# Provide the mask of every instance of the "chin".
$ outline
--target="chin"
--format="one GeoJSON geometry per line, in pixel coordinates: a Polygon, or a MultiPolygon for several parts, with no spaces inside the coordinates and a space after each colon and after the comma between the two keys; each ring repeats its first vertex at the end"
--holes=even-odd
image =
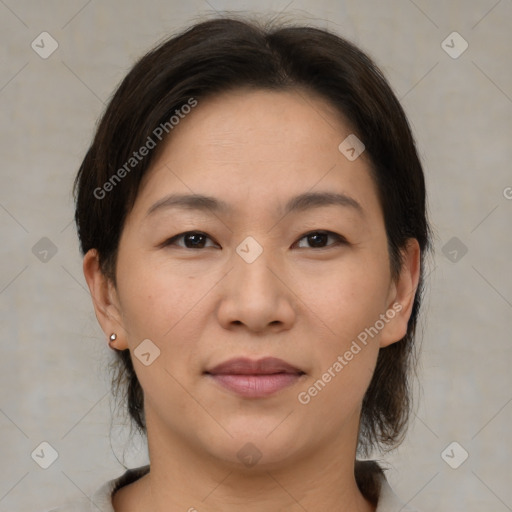
{"type": "Polygon", "coordinates": [[[289,463],[290,458],[300,453],[302,445],[300,435],[288,426],[281,425],[275,419],[266,421],[260,420],[257,425],[253,422],[242,421],[231,424],[228,430],[233,437],[221,434],[221,438],[217,437],[214,448],[209,445],[209,451],[217,458],[237,467],[237,469],[250,469],[254,471],[261,469],[267,470],[289,463]]]}

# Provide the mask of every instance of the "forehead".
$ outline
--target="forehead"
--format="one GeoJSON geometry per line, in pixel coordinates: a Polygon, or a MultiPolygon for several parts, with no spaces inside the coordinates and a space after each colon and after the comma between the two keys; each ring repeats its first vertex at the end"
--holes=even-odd
{"type": "MultiPolygon", "coordinates": [[[[332,150],[342,132],[349,132],[348,124],[334,107],[324,99],[300,89],[280,91],[237,89],[207,99],[199,103],[195,110],[181,122],[167,146],[169,150],[191,138],[197,138],[196,142],[201,146],[203,152],[210,148],[214,157],[233,157],[239,160],[254,158],[253,152],[247,152],[258,145],[258,152],[267,146],[274,162],[279,156],[285,161],[292,158],[292,153],[277,155],[273,150],[277,146],[293,148],[296,156],[313,148],[315,152],[332,150]]],[[[261,159],[266,158],[267,154],[261,153],[261,159]]]]}
{"type": "Polygon", "coordinates": [[[262,209],[266,204],[275,209],[275,202],[284,205],[291,196],[319,190],[345,194],[352,197],[366,209],[378,208],[376,190],[369,171],[369,163],[364,153],[354,161],[349,161],[339,149],[340,144],[352,131],[339,112],[328,102],[303,90],[286,91],[236,90],[199,101],[194,110],[180,121],[164,144],[158,157],[142,181],[135,207],[148,208],[167,193],[197,194],[214,196],[232,205],[234,209],[250,206],[262,209]]]}

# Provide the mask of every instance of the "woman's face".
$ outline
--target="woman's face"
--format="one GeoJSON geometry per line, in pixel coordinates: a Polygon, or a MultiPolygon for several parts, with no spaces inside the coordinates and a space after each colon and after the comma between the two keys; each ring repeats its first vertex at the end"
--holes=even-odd
{"type": "Polygon", "coordinates": [[[144,394],[148,431],[163,444],[168,443],[239,464],[278,464],[337,446],[355,450],[361,403],[372,376],[379,348],[400,339],[405,333],[413,295],[407,276],[402,284],[391,279],[384,220],[365,153],[351,162],[338,147],[351,132],[326,102],[298,92],[240,91],[203,101],[173,129],[172,135],[144,180],[121,235],[116,271],[117,285],[109,312],[118,323],[103,324],[105,331],[118,333],[117,349],[129,347],[144,394]],[[191,194],[210,199],[190,202],[191,194]]]}

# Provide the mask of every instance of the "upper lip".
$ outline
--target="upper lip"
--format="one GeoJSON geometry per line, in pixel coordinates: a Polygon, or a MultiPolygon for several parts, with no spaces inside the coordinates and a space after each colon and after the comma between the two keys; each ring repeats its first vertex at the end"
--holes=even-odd
{"type": "Polygon", "coordinates": [[[266,375],[280,373],[303,374],[304,372],[283,360],[272,357],[267,357],[256,360],[240,357],[242,358],[234,358],[221,363],[206,371],[207,374],[252,375],[266,375]]]}

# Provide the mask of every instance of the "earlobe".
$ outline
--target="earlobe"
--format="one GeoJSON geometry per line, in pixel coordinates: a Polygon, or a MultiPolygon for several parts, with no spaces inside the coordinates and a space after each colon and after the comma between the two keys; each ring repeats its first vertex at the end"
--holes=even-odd
{"type": "Polygon", "coordinates": [[[388,305],[388,312],[394,311],[392,318],[381,333],[380,347],[385,347],[399,341],[406,335],[409,318],[410,318],[419,281],[421,266],[421,254],[419,244],[416,239],[412,238],[408,240],[406,247],[402,251],[402,266],[399,277],[393,285],[391,296],[388,305]]]}
{"type": "Polygon", "coordinates": [[[91,249],[85,254],[83,262],[83,272],[91,294],[96,317],[108,341],[112,333],[116,333],[116,339],[112,341],[111,348],[122,350],[127,348],[126,336],[118,300],[116,290],[112,282],[102,271],[100,267],[98,253],[96,249],[91,249]]]}

